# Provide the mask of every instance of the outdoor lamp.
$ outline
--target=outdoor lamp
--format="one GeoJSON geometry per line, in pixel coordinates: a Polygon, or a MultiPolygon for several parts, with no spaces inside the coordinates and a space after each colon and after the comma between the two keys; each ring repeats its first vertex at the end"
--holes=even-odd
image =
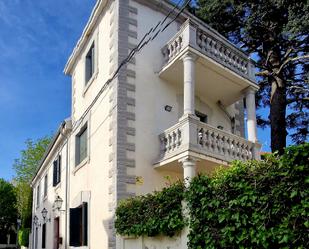
{"type": "Polygon", "coordinates": [[[45,222],[48,221],[50,222],[50,218],[48,219],[46,219],[48,211],[47,212],[46,208],[43,208],[43,210],[41,212],[43,218],[45,222]]]}
{"type": "Polygon", "coordinates": [[[63,201],[61,197],[59,196],[57,196],[54,202],[54,204],[55,210],[56,208],[59,212],[62,206],[63,201]]]}
{"type": "Polygon", "coordinates": [[[35,215],[33,219],[33,222],[35,226],[40,226],[38,217],[35,215]]]}
{"type": "Polygon", "coordinates": [[[166,105],[165,105],[164,109],[166,110],[164,111],[171,112],[172,110],[172,106],[166,105]]]}

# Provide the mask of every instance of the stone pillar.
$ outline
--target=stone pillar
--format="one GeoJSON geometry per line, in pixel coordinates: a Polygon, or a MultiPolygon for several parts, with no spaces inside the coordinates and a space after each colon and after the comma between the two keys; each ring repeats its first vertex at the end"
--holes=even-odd
{"type": "Polygon", "coordinates": [[[188,52],[182,57],[184,69],[184,116],[187,115],[195,115],[195,65],[197,57],[197,56],[190,52],[188,52]]]}
{"type": "Polygon", "coordinates": [[[197,160],[195,158],[188,156],[178,161],[182,163],[183,170],[183,173],[186,187],[188,187],[189,184],[192,179],[196,174],[196,164],[197,160]]]}
{"type": "Polygon", "coordinates": [[[255,143],[256,141],[257,143],[257,134],[256,115],[255,95],[255,91],[256,92],[253,88],[249,87],[245,92],[246,101],[247,117],[247,128],[248,140],[255,143]]]}

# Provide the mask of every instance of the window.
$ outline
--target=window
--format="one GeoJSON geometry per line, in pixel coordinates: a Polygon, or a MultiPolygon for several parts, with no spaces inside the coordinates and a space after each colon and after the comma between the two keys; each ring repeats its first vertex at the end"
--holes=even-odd
{"type": "Polygon", "coordinates": [[[38,185],[37,190],[37,197],[36,195],[37,199],[36,201],[37,203],[37,207],[41,206],[40,205],[40,185],[38,185]]]}
{"type": "Polygon", "coordinates": [[[74,247],[81,246],[87,246],[88,242],[88,207],[87,203],[84,202],[82,205],[77,208],[71,208],[70,211],[70,246],[76,246],[74,247]]]}
{"type": "Polygon", "coordinates": [[[42,248],[46,248],[46,224],[45,222],[42,226],[42,248]]]}
{"type": "Polygon", "coordinates": [[[200,119],[201,122],[206,123],[208,122],[208,116],[207,115],[202,113],[198,111],[195,111],[196,116],[200,119]]]}
{"type": "Polygon", "coordinates": [[[61,178],[61,155],[59,155],[55,161],[53,163],[53,185],[54,187],[58,185],[59,182],[60,184],[61,178]]]}
{"type": "Polygon", "coordinates": [[[85,125],[77,135],[76,138],[76,166],[80,164],[87,156],[87,125],[85,125]]]}
{"type": "Polygon", "coordinates": [[[85,62],[85,84],[89,83],[88,82],[92,77],[94,73],[95,63],[95,51],[94,42],[86,55],[85,62]]]}
{"type": "Polygon", "coordinates": [[[48,185],[48,176],[46,173],[44,180],[44,197],[48,196],[47,195],[48,185]]]}

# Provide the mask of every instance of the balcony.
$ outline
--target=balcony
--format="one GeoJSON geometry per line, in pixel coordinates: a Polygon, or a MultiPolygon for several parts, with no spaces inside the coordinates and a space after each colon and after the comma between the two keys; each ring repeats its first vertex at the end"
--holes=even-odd
{"type": "Polygon", "coordinates": [[[208,98],[212,98],[215,102],[219,100],[227,106],[239,100],[242,96],[242,91],[248,87],[258,88],[255,82],[254,70],[254,66],[248,55],[231,43],[215,31],[204,25],[188,19],[180,28],[178,32],[162,49],[162,67],[159,73],[160,77],[171,84],[178,84],[183,81],[183,58],[188,52],[192,54],[196,57],[196,92],[208,93],[208,98]],[[209,89],[213,90],[210,93],[209,89]]]}
{"type": "MultiPolygon", "coordinates": [[[[255,100],[255,93],[259,89],[255,81],[253,64],[248,56],[215,31],[211,29],[204,24],[197,21],[187,20],[181,27],[177,34],[162,48],[162,56],[163,60],[162,67],[159,73],[160,78],[167,84],[178,86],[174,89],[183,89],[183,115],[176,124],[159,135],[160,145],[160,154],[155,164],[156,168],[172,171],[181,172],[183,167],[183,177],[190,179],[198,172],[210,172],[219,165],[227,165],[234,160],[242,160],[259,159],[260,145],[257,140],[255,100]],[[246,98],[247,130],[248,140],[223,129],[201,122],[195,115],[196,108],[195,101],[197,97],[206,100],[213,105],[220,102],[224,108],[234,108],[233,104],[242,99],[246,98]]],[[[221,116],[220,110],[213,115],[221,116]]]]}
{"type": "MultiPolygon", "coordinates": [[[[188,116],[183,118],[176,124],[159,135],[160,145],[160,153],[159,158],[155,165],[158,168],[163,168],[174,171],[178,171],[181,167],[177,167],[178,161],[182,158],[190,156],[196,158],[202,164],[207,165],[207,162],[212,167],[215,165],[225,165],[234,160],[244,160],[259,159],[260,144],[249,141],[243,138],[201,122],[196,117],[188,116]]],[[[200,169],[200,171],[205,171],[205,169],[200,169]]]]}

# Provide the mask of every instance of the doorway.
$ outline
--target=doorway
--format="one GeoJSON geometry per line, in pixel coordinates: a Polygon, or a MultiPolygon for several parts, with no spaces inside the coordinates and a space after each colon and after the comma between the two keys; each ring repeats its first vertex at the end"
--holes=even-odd
{"type": "Polygon", "coordinates": [[[59,217],[58,217],[54,219],[54,244],[53,248],[55,249],[59,249],[60,235],[60,229],[59,225],[60,227],[59,217]]]}

